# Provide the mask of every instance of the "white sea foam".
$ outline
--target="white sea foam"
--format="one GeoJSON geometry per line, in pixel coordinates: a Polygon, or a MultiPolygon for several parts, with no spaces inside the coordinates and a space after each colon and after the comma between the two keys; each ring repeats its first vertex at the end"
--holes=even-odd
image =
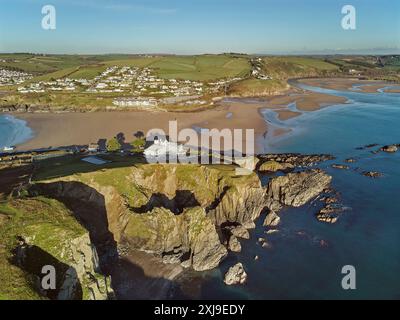
{"type": "Polygon", "coordinates": [[[28,127],[26,121],[18,119],[13,116],[9,115],[0,115],[0,150],[7,146],[12,146],[20,144],[32,138],[33,137],[33,133],[32,129],[28,127]]]}

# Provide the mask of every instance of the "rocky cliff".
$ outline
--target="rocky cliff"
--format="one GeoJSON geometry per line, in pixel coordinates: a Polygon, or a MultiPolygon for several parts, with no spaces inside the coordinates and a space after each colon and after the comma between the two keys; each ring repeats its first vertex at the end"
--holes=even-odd
{"type": "Polygon", "coordinates": [[[286,175],[273,178],[269,183],[267,187],[267,206],[273,211],[279,211],[284,206],[300,207],[321,193],[321,192],[328,187],[332,179],[333,178],[320,170],[313,170],[295,173],[291,173],[286,175]]]}
{"type": "Polygon", "coordinates": [[[1,289],[3,295],[11,299],[28,299],[36,296],[46,298],[64,300],[78,300],[82,299],[99,300],[108,299],[113,294],[107,277],[102,276],[99,272],[99,268],[97,252],[90,239],[89,234],[76,220],[68,209],[56,200],[40,197],[24,199],[12,200],[0,207],[0,211],[8,217],[6,222],[0,226],[0,229],[6,250],[2,252],[2,273],[0,277],[15,278],[14,282],[19,282],[20,290],[17,294],[10,288],[13,284],[8,281],[2,281],[3,285],[1,289]],[[55,268],[56,282],[56,289],[44,290],[41,283],[44,274],[42,268],[45,266],[51,266],[55,268]]]}
{"type": "Polygon", "coordinates": [[[61,179],[42,181],[31,188],[31,194],[40,194],[55,198],[67,205],[86,228],[90,231],[91,239],[98,249],[101,259],[105,253],[122,246],[156,254],[168,262],[180,262],[199,271],[215,268],[227,254],[219,227],[226,224],[245,225],[254,221],[260,214],[266,205],[265,190],[256,174],[237,176],[234,166],[171,165],[167,164],[147,164],[129,167],[117,168],[68,176],[61,179]]]}

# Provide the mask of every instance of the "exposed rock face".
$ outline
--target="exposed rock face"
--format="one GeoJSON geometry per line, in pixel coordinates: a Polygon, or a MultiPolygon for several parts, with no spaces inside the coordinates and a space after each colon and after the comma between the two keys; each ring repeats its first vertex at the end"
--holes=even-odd
{"type": "Polygon", "coordinates": [[[278,162],[271,160],[269,161],[267,161],[262,164],[261,165],[258,170],[261,172],[276,172],[278,171],[287,172],[294,169],[294,167],[292,164],[283,162],[278,162]]]}
{"type": "Polygon", "coordinates": [[[230,239],[229,237],[228,247],[230,251],[235,252],[241,252],[241,245],[236,236],[232,235],[231,235],[230,239]]]}
{"type": "Polygon", "coordinates": [[[234,159],[234,163],[235,163],[240,166],[240,167],[249,171],[254,171],[259,161],[259,159],[254,156],[247,156],[249,157],[236,158],[234,159]]]}
{"type": "Polygon", "coordinates": [[[226,222],[238,223],[244,225],[251,223],[259,217],[266,205],[266,200],[265,198],[266,190],[261,187],[261,183],[258,181],[247,185],[236,185],[228,189],[217,206],[215,208],[208,210],[209,214],[214,220],[217,225],[221,225],[226,222]]]}
{"type": "Polygon", "coordinates": [[[226,255],[227,251],[220,241],[214,224],[206,215],[204,209],[198,207],[186,210],[180,215],[175,215],[167,209],[161,208],[156,208],[152,211],[145,214],[131,216],[124,232],[124,238],[129,245],[142,251],[154,253],[160,255],[168,253],[182,257],[186,254],[190,254],[191,264],[196,271],[200,271],[212,269],[218,266],[220,262],[226,255]]]}
{"type": "Polygon", "coordinates": [[[256,227],[256,226],[255,222],[245,222],[247,223],[243,223],[242,225],[245,229],[249,230],[250,229],[255,229],[256,227]]]}
{"type": "Polygon", "coordinates": [[[243,264],[239,263],[232,267],[231,267],[225,275],[225,277],[224,281],[226,285],[230,285],[243,284],[246,282],[247,278],[247,274],[244,269],[243,264]]]}
{"type": "Polygon", "coordinates": [[[235,227],[228,227],[227,229],[229,230],[232,235],[238,238],[246,239],[250,239],[250,235],[248,230],[242,226],[237,226],[235,227]]]}
{"type": "Polygon", "coordinates": [[[320,201],[324,203],[324,207],[317,213],[316,217],[319,221],[327,223],[333,224],[337,222],[340,216],[346,209],[339,201],[340,195],[338,192],[333,189],[327,189],[323,191],[325,192],[324,196],[319,199],[320,201]]]}
{"type": "Polygon", "coordinates": [[[267,215],[264,221],[263,225],[267,227],[277,227],[280,222],[280,218],[274,211],[270,211],[267,215]]]}
{"type": "MultiPolygon", "coordinates": [[[[54,266],[56,272],[57,282],[55,291],[45,292],[41,293],[51,299],[64,300],[78,300],[82,299],[97,300],[106,300],[113,296],[113,291],[110,285],[110,279],[97,273],[99,268],[97,254],[95,249],[92,245],[88,233],[87,233],[72,239],[60,239],[60,243],[55,247],[45,247],[42,240],[36,241],[36,235],[21,238],[21,244],[17,247],[15,256],[16,262],[21,268],[40,279],[42,277],[41,268],[46,265],[54,266]],[[58,252],[52,251],[57,250],[58,252]]],[[[64,237],[69,235],[64,233],[64,237]]]]}
{"type": "Polygon", "coordinates": [[[266,162],[273,161],[280,164],[284,166],[288,166],[290,165],[294,167],[310,167],[322,162],[334,159],[334,156],[322,154],[318,155],[312,155],[290,154],[268,154],[259,156],[261,163],[261,165],[266,162]]]}
{"type": "Polygon", "coordinates": [[[70,209],[81,224],[89,231],[90,237],[102,261],[112,256],[116,256],[116,240],[120,240],[122,227],[126,222],[128,211],[124,203],[124,199],[111,187],[104,187],[96,186],[100,191],[93,187],[77,181],[59,181],[50,183],[36,184],[29,190],[32,195],[41,194],[56,199],[64,204],[70,209]]]}
{"type": "Polygon", "coordinates": [[[317,215],[317,218],[319,221],[328,223],[333,224],[337,222],[339,217],[337,213],[341,210],[330,204],[321,209],[317,215]]]}
{"type": "MultiPolygon", "coordinates": [[[[159,255],[165,263],[184,262],[199,271],[215,268],[227,254],[226,248],[222,245],[216,229],[224,224],[240,226],[248,237],[248,231],[241,225],[254,226],[253,222],[260,214],[266,206],[265,192],[257,175],[237,176],[234,166],[163,165],[157,164],[117,169],[71,176],[60,181],[53,181],[37,185],[33,190],[40,194],[48,194],[71,206],[79,218],[87,227],[96,226],[91,234],[99,246],[103,242],[122,244],[128,244],[130,248],[159,255]]],[[[107,247],[116,248],[116,244],[107,247]]]]}
{"type": "Polygon", "coordinates": [[[235,167],[221,166],[221,170],[206,166],[184,165],[148,165],[132,171],[132,181],[140,187],[145,192],[148,203],[146,209],[151,211],[151,206],[165,207],[174,212],[183,207],[192,207],[198,205],[202,206],[213,220],[217,226],[227,222],[243,224],[250,223],[257,219],[265,206],[265,192],[257,175],[253,174],[246,176],[236,176],[235,167]],[[163,198],[154,195],[166,195],[163,198]]]}
{"type": "Polygon", "coordinates": [[[322,192],[330,184],[332,177],[319,170],[312,170],[310,171],[295,173],[291,173],[287,175],[274,178],[269,182],[267,194],[268,207],[273,211],[278,211],[285,205],[296,207],[302,206],[322,192]]]}

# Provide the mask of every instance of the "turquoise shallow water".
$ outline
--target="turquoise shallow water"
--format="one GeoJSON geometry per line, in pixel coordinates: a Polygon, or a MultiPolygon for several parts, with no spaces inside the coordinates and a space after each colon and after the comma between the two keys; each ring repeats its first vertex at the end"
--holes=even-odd
{"type": "Polygon", "coordinates": [[[0,115],[0,153],[5,146],[14,146],[18,144],[22,143],[28,140],[33,137],[33,133],[31,129],[27,125],[25,121],[16,118],[10,115],[0,115]]]}
{"type": "MultiPolygon", "coordinates": [[[[358,147],[373,143],[385,144],[400,143],[400,94],[368,94],[356,92],[341,92],[308,87],[314,91],[331,93],[343,96],[350,100],[351,104],[329,107],[318,112],[308,113],[288,121],[286,125],[295,129],[291,135],[273,141],[266,146],[269,152],[330,153],[338,158],[334,161],[324,163],[320,166],[333,176],[333,187],[340,192],[342,204],[350,208],[341,217],[337,225],[329,225],[318,222],[314,217],[318,209],[314,203],[298,209],[286,209],[281,214],[282,221],[279,234],[266,235],[261,225],[263,218],[258,221],[258,225],[250,240],[242,242],[242,254],[231,254],[218,270],[211,272],[205,276],[200,295],[202,298],[287,299],[355,299],[359,298],[374,299],[400,299],[400,153],[392,154],[380,153],[375,155],[369,150],[355,150],[358,147]],[[222,284],[222,277],[229,267],[237,261],[242,262],[249,275],[247,285],[230,288],[222,284]],[[353,265],[357,272],[357,291],[344,291],[341,286],[342,275],[341,270],[344,265],[353,265]],[[350,165],[353,170],[345,171],[330,168],[331,163],[339,163],[350,157],[356,157],[358,161],[350,165]],[[381,171],[385,176],[380,179],[367,178],[359,173],[365,170],[381,171]],[[273,249],[264,249],[257,242],[258,237],[265,237],[272,245],[273,249]],[[321,247],[321,240],[329,245],[321,247]],[[259,261],[254,260],[255,255],[259,255],[259,261]]],[[[266,120],[274,123],[273,114],[266,114],[266,120]]]]}

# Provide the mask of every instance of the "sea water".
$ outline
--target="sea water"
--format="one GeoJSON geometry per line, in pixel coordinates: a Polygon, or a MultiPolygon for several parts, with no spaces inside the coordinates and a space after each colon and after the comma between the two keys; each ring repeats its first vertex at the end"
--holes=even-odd
{"type": "Polygon", "coordinates": [[[9,115],[0,115],[0,152],[2,152],[4,147],[13,146],[20,144],[32,138],[33,134],[32,130],[28,127],[26,121],[18,119],[13,116],[9,115]]]}
{"type": "MultiPolygon", "coordinates": [[[[384,144],[400,144],[400,94],[345,92],[306,87],[312,91],[334,94],[347,98],[349,103],[330,107],[314,112],[305,112],[301,116],[275,125],[291,127],[292,134],[269,141],[265,148],[270,152],[329,153],[338,158],[318,166],[333,176],[332,186],[340,193],[340,200],[347,209],[336,224],[332,225],[319,222],[315,217],[319,205],[315,201],[298,209],[290,208],[281,211],[281,224],[278,233],[267,235],[262,224],[264,216],[260,218],[250,240],[242,240],[242,252],[238,254],[231,253],[219,268],[204,275],[199,296],[203,298],[248,299],[400,299],[400,152],[390,154],[382,152],[375,154],[371,152],[379,148],[360,150],[356,148],[373,143],[384,144]],[[223,275],[235,262],[242,262],[248,274],[247,283],[242,286],[228,287],[223,284],[223,275]],[[346,264],[356,268],[356,290],[344,290],[341,285],[344,275],[340,272],[346,264]],[[341,170],[330,168],[333,163],[344,164],[346,158],[356,158],[358,162],[349,164],[351,170],[341,170]],[[377,180],[362,176],[362,171],[378,171],[385,175],[377,180]],[[263,248],[258,242],[259,237],[266,238],[271,245],[270,249],[263,248]]],[[[273,114],[267,113],[266,121],[274,123],[273,114]]]]}

